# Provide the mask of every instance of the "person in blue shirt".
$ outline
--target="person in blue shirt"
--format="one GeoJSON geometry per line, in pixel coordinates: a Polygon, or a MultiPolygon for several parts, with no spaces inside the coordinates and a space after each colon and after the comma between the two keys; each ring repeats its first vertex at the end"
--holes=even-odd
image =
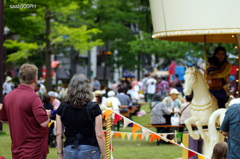
{"type": "Polygon", "coordinates": [[[228,136],[228,159],[240,159],[240,138],[240,114],[240,103],[236,103],[238,104],[233,104],[230,106],[228,108],[225,114],[225,116],[221,126],[221,129],[222,133],[224,136],[228,136]]]}

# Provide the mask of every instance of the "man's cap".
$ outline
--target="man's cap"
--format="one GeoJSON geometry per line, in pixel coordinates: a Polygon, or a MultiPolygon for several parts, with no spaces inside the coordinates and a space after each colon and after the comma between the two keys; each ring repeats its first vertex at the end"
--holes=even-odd
{"type": "Polygon", "coordinates": [[[112,97],[115,96],[115,92],[114,91],[110,91],[107,93],[108,97],[112,97]]]}
{"type": "Polygon", "coordinates": [[[57,98],[58,97],[58,93],[57,93],[53,91],[49,91],[48,94],[50,97],[54,97],[57,98]]]}
{"type": "Polygon", "coordinates": [[[173,88],[172,90],[171,88],[170,95],[173,94],[179,94],[180,93],[177,89],[173,88]]]}

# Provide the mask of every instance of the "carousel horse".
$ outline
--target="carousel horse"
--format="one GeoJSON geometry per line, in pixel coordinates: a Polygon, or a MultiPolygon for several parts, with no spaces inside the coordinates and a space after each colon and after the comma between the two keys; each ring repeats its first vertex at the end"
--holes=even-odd
{"type": "MultiPolygon", "coordinates": [[[[216,127],[218,126],[220,127],[222,123],[227,109],[223,108],[222,108],[213,112],[209,119],[208,125],[208,129],[210,140],[209,150],[207,156],[211,156],[213,148],[214,148],[215,144],[217,144],[219,142],[224,142],[224,136],[218,131],[216,127]]],[[[231,106],[231,105],[240,103],[240,98],[237,98],[231,97],[228,105],[231,106]]]]}
{"type": "Polygon", "coordinates": [[[183,91],[185,95],[189,95],[193,92],[194,95],[190,106],[191,117],[186,120],[185,119],[185,124],[188,130],[190,135],[193,139],[197,140],[201,137],[205,142],[209,142],[209,137],[205,133],[203,130],[202,126],[206,126],[212,113],[218,108],[216,99],[209,91],[208,86],[204,77],[197,69],[193,67],[190,67],[186,69],[184,77],[185,81],[185,86],[183,91]],[[195,133],[192,128],[192,124],[195,124],[199,132],[200,133],[195,133]]]}

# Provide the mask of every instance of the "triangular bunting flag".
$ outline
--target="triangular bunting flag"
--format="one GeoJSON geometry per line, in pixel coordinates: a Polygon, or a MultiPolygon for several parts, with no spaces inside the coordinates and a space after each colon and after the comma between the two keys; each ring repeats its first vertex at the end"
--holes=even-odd
{"type": "Polygon", "coordinates": [[[160,135],[164,138],[167,138],[168,134],[162,134],[160,135]]]}
{"type": "Polygon", "coordinates": [[[133,133],[137,132],[141,127],[138,125],[133,123],[132,132],[133,133]]]}
{"type": "Polygon", "coordinates": [[[188,151],[188,158],[193,157],[195,155],[197,154],[191,151],[188,151]]]}
{"type": "Polygon", "coordinates": [[[114,123],[115,124],[122,119],[122,117],[116,113],[115,112],[114,123]]]}
{"type": "Polygon", "coordinates": [[[198,159],[205,159],[207,158],[203,156],[198,154],[198,159]]]}
{"type": "Polygon", "coordinates": [[[182,144],[184,143],[179,144],[183,147],[186,147],[182,144]]]}
{"type": "Polygon", "coordinates": [[[144,139],[145,136],[146,141],[147,141],[151,133],[149,130],[142,128],[142,134],[144,139]]]}
{"type": "Polygon", "coordinates": [[[170,142],[169,141],[167,138],[167,134],[161,134],[162,138],[161,139],[166,142],[170,142]]]}
{"type": "Polygon", "coordinates": [[[126,118],[124,118],[124,124],[123,128],[127,127],[128,125],[128,124],[132,123],[132,121],[126,118]]]}
{"type": "Polygon", "coordinates": [[[132,134],[130,133],[128,133],[127,136],[128,140],[130,140],[132,134]]]}
{"type": "Polygon", "coordinates": [[[124,139],[126,135],[126,133],[121,133],[122,140],[124,140],[124,139]]]}
{"type": "Polygon", "coordinates": [[[177,146],[179,146],[175,141],[174,139],[173,139],[169,142],[177,146]]]}
{"type": "Polygon", "coordinates": [[[138,135],[139,134],[132,134],[134,141],[135,141],[138,135]]]}
{"type": "Polygon", "coordinates": [[[119,132],[115,132],[114,134],[116,139],[118,139],[118,138],[120,134],[119,132]]]}
{"type": "Polygon", "coordinates": [[[112,150],[111,153],[111,159],[115,159],[113,157],[112,150]]]}
{"type": "Polygon", "coordinates": [[[106,121],[109,117],[109,115],[110,117],[113,113],[114,112],[108,109],[106,109],[106,110],[103,114],[103,115],[105,118],[106,121]]]}
{"type": "MultiPolygon", "coordinates": [[[[158,137],[161,138],[160,137],[153,133],[152,132],[150,142],[151,144],[154,140],[158,139],[158,137]]],[[[159,140],[160,140],[160,139],[159,139],[159,140]]]]}
{"type": "Polygon", "coordinates": [[[143,139],[143,135],[142,134],[138,134],[139,141],[140,140],[142,140],[143,139]]]}

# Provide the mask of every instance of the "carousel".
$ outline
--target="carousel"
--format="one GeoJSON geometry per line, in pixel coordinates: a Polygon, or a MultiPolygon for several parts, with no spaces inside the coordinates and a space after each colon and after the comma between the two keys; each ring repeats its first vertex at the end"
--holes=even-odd
{"type": "MultiPolygon", "coordinates": [[[[160,40],[188,42],[209,43],[235,43],[240,49],[240,22],[235,17],[240,14],[239,5],[240,5],[240,1],[236,0],[197,0],[150,0],[150,3],[154,33],[151,37],[160,40]]],[[[202,153],[209,158],[211,158],[213,148],[216,143],[224,141],[224,137],[216,127],[221,125],[227,108],[216,109],[218,108],[216,100],[210,92],[209,92],[205,78],[195,67],[186,68],[184,79],[185,79],[185,86],[184,91],[185,95],[189,95],[193,90],[194,96],[191,105],[191,117],[185,121],[186,126],[189,131],[189,136],[195,140],[203,139],[202,153]],[[192,124],[196,125],[197,131],[192,131],[192,124]],[[207,130],[203,130],[203,126],[208,126],[207,130]]],[[[206,45],[204,45],[205,55],[205,61],[206,59],[206,45]]],[[[229,105],[231,105],[236,100],[232,100],[229,105]]],[[[240,59],[240,55],[238,55],[238,59],[240,59]]],[[[237,89],[239,90],[239,84],[237,89]]],[[[182,158],[188,158],[187,156],[182,158]]],[[[239,61],[238,64],[240,66],[239,61]]]]}

